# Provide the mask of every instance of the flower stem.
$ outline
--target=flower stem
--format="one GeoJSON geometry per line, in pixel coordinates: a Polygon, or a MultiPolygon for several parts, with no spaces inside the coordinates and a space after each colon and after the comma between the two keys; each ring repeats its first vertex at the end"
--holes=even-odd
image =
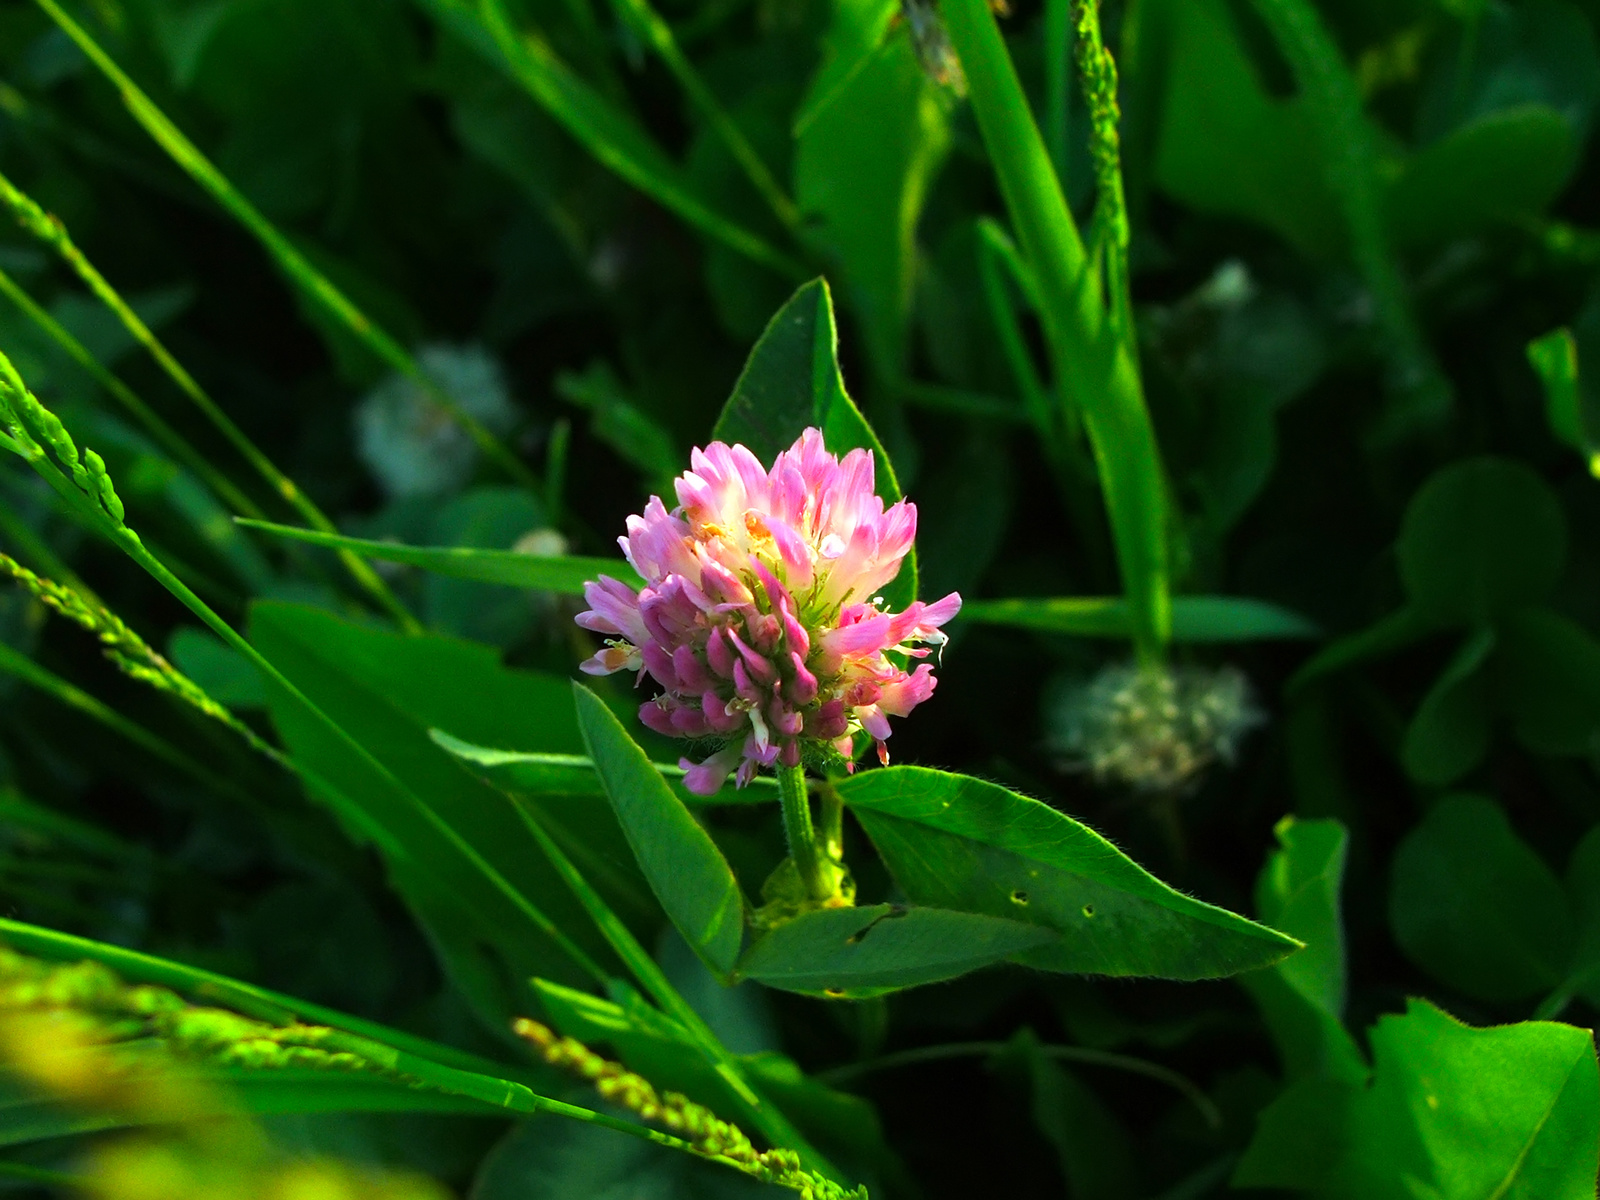
{"type": "Polygon", "coordinates": [[[788,767],[778,764],[776,770],[789,852],[810,899],[823,900],[831,896],[832,890],[819,848],[811,815],[808,791],[803,766],[788,767]]]}

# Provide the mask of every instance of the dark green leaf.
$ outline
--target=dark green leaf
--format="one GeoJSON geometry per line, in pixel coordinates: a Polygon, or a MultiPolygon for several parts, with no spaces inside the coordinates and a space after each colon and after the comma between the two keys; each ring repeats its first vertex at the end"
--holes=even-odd
{"type": "MultiPolygon", "coordinates": [[[[825,280],[819,278],[801,287],[772,319],[749,356],[745,367],[713,430],[713,439],[747,446],[768,467],[779,453],[789,448],[808,426],[821,428],[827,448],[838,456],[858,447],[873,453],[877,492],[887,507],[903,497],[892,464],[877,437],[846,392],[837,358],[837,337],[831,293],[825,280]]],[[[897,577],[882,590],[892,609],[901,609],[917,596],[915,550],[908,553],[897,577]]]]}
{"type": "Polygon", "coordinates": [[[605,573],[636,588],[643,583],[627,563],[619,559],[568,557],[539,557],[517,551],[476,549],[457,547],[415,547],[322,533],[317,531],[242,519],[238,523],[277,536],[335,549],[347,549],[372,559],[412,565],[449,577],[581,596],[584,583],[605,573]]]}
{"type": "Polygon", "coordinates": [[[738,958],[744,931],[744,900],[735,877],[713,841],[669,787],[615,716],[592,691],[574,682],[573,689],[580,728],[607,795],[642,871],[674,926],[713,971],[726,977],[738,958]]]}
{"type": "MultiPolygon", "coordinates": [[[[1275,639],[1312,639],[1322,635],[1317,625],[1300,615],[1267,602],[1244,598],[1217,596],[1177,596],[1172,601],[1172,639],[1177,642],[1211,643],[1275,639]]],[[[1025,598],[966,602],[960,615],[964,619],[1085,637],[1120,639],[1132,634],[1132,620],[1127,600],[1121,597],[1076,597],[1072,598],[1025,598]]]]}
{"type": "Polygon", "coordinates": [[[1248,218],[1268,227],[1312,257],[1330,258],[1345,242],[1337,201],[1324,179],[1311,112],[1303,98],[1280,100],[1268,94],[1240,39],[1233,14],[1225,0],[1187,0],[1174,6],[1170,67],[1154,168],[1156,181],[1166,192],[1196,209],[1248,218]]]}
{"type": "Polygon", "coordinates": [[[887,905],[815,910],[783,923],[754,942],[739,960],[737,973],[778,989],[811,993],[869,995],[949,979],[1057,940],[1049,930],[1015,921],[944,909],[887,905]]]}
{"type": "Polygon", "coordinates": [[[1581,994],[1594,1006],[1600,1007],[1600,826],[1596,826],[1579,842],[1570,859],[1566,879],[1566,886],[1576,919],[1578,935],[1570,973],[1563,989],[1581,994]]]}
{"type": "Polygon", "coordinates": [[[1522,463],[1482,456],[1453,464],[1435,473],[1414,496],[1406,512],[1397,547],[1401,578],[1419,614],[1442,623],[1474,624],[1500,616],[1519,606],[1543,600],[1559,581],[1565,562],[1567,538],[1565,521],[1557,501],[1537,474],[1522,463]]]}
{"type": "Polygon", "coordinates": [[[1050,928],[1063,936],[1018,957],[1018,961],[1046,970],[1101,975],[1149,975],[1179,979],[1213,978],[1268,965],[1296,950],[1298,943],[1283,934],[1177,892],[1150,875],[1098,834],[1046,805],[979,779],[916,767],[897,767],[863,772],[837,785],[903,891],[915,903],[1007,918],[1050,928]]]}
{"type": "Polygon", "coordinates": [[[1401,760],[1408,774],[1419,783],[1435,786],[1450,784],[1477,766],[1488,752],[1490,733],[1490,703],[1489,680],[1483,668],[1496,643],[1495,632],[1486,626],[1470,634],[1424,698],[1405,734],[1401,749],[1401,760]]]}
{"type": "Polygon", "coordinates": [[[1422,823],[1403,840],[1394,857],[1389,915],[1395,935],[1406,954],[1440,980],[1479,1000],[1512,1003],[1552,989],[1565,978],[1574,942],[1573,916],[1556,876],[1530,847],[1519,839],[1494,801],[1479,796],[1461,795],[1439,800],[1422,823]]]}
{"type": "Polygon", "coordinates": [[[1126,1128],[1107,1107],[1075,1074],[1043,1053],[1037,1036],[1026,1028],[1011,1040],[1001,1061],[1015,1059],[1025,1075],[1034,1126],[1055,1151],[1073,1200],[1121,1200],[1138,1194],[1133,1143],[1126,1128]]]}
{"type": "Polygon", "coordinates": [[[1437,245],[1496,224],[1532,219],[1540,215],[1564,188],[1576,164],[1579,143],[1569,122],[1549,106],[1530,104],[1486,114],[1428,146],[1413,157],[1390,189],[1387,207],[1392,236],[1401,246],[1437,245]]]}
{"type": "Polygon", "coordinates": [[[1550,755],[1577,755],[1592,752],[1600,725],[1600,642],[1567,617],[1539,606],[1515,613],[1500,623],[1500,644],[1495,663],[1500,702],[1511,719],[1517,738],[1531,751],[1550,755]]]}
{"type": "Polygon", "coordinates": [[[1553,435],[1581,455],[1593,474],[1600,466],[1600,414],[1596,414],[1581,382],[1579,352],[1572,330],[1563,326],[1529,342],[1526,349],[1528,359],[1544,390],[1546,420],[1553,435]]]}

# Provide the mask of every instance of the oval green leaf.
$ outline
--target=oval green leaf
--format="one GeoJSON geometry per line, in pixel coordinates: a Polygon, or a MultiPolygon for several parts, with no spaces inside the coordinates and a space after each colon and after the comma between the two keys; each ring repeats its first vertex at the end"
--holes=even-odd
{"type": "Polygon", "coordinates": [[[1217,978],[1272,964],[1298,948],[1299,943],[1281,933],[1178,892],[1149,874],[1094,831],[1044,804],[979,779],[917,767],[894,767],[865,772],[839,784],[839,792],[864,827],[897,883],[912,902],[1035,924],[1065,935],[1018,957],[1018,961],[1048,971],[1120,976],[1145,975],[1176,979],[1217,978]]]}

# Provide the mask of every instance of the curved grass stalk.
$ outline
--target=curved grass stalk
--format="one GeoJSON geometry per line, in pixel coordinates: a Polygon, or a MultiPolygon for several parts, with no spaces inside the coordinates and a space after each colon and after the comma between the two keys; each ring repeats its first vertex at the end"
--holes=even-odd
{"type": "Polygon", "coordinates": [[[538,477],[493,434],[443,390],[396,340],[375,323],[319,270],[213,165],[76,21],[54,0],[38,0],[39,5],[117,89],[128,112],[186,173],[259,240],[296,287],[348,329],[390,368],[414,381],[470,435],[484,453],[520,485],[539,491],[538,477]]]}
{"type": "Polygon", "coordinates": [[[1417,324],[1384,223],[1378,156],[1371,125],[1364,112],[1360,88],[1329,31],[1309,0],[1254,0],[1254,5],[1283,54],[1312,115],[1327,181],[1342,210],[1356,265],[1374,301],[1377,318],[1389,336],[1393,379],[1408,394],[1409,404],[1389,409],[1373,435],[1381,445],[1439,422],[1453,403],[1453,391],[1417,324]]]}
{"type": "MultiPolygon", "coordinates": [[[[985,0],[944,0],[941,12],[965,70],[975,115],[1023,254],[1037,282],[1042,321],[1057,387],[1081,412],[1101,482],[1123,584],[1134,613],[1134,644],[1140,660],[1151,665],[1162,660],[1170,634],[1171,611],[1167,537],[1167,496],[1159,449],[1143,394],[1124,300],[1113,299],[1109,314],[1098,268],[1085,250],[997,24],[985,0]]],[[[1113,253],[1118,243],[1117,193],[1102,197],[1113,253]]],[[[1112,284],[1125,288],[1126,273],[1113,271],[1112,284]]]]}
{"type": "MultiPolygon", "coordinates": [[[[1216,1104],[1193,1082],[1179,1073],[1144,1059],[1085,1047],[1041,1044],[1038,1050],[1047,1057],[1065,1061],[1101,1066],[1142,1075],[1165,1084],[1181,1094],[1193,1105],[1213,1130],[1222,1128],[1222,1115],[1216,1104]]],[[[1009,1047],[1003,1042],[967,1042],[909,1049],[818,1072],[816,1078],[829,1083],[844,1083],[876,1071],[964,1057],[996,1055],[1009,1047]]]]}
{"type": "MultiPolygon", "coordinates": [[[[509,881],[450,824],[441,817],[361,743],[315,704],[261,653],[208,606],[147,549],[135,531],[125,525],[123,505],[99,455],[92,450],[79,451],[61,422],[28,390],[8,358],[0,352],[0,420],[7,428],[0,445],[24,458],[35,472],[95,529],[113,543],[328,732],[392,787],[458,856],[534,928],[550,939],[580,968],[601,984],[608,978],[606,972],[509,881]]],[[[308,781],[336,796],[341,795],[317,776],[305,771],[308,781]]]]}
{"type": "MultiPolygon", "coordinates": [[[[168,452],[204,481],[218,497],[239,515],[264,519],[263,511],[190,443],[153,410],[130,388],[107,368],[69,331],[37,302],[7,273],[0,268],[0,291],[99,385],[137,419],[168,452]]],[[[0,196],[12,190],[0,175],[0,196]]]]}
{"type": "MultiPolygon", "coordinates": [[[[308,522],[324,532],[337,532],[336,527],[310,498],[262,452],[193,378],[74,243],[65,226],[0,174],[0,201],[8,207],[22,228],[57,252],[98,299],[117,317],[129,333],[144,347],[190,401],[196,405],[264,480],[308,522]]],[[[421,626],[372,568],[357,555],[341,556],[352,577],[409,632],[421,632],[421,626]]],[[[246,499],[249,511],[239,510],[242,516],[258,516],[260,511],[246,499]]],[[[156,417],[135,397],[134,411],[156,417]]],[[[128,402],[121,393],[114,391],[118,398],[128,402]]],[[[210,471],[200,477],[210,479],[210,471]]]]}

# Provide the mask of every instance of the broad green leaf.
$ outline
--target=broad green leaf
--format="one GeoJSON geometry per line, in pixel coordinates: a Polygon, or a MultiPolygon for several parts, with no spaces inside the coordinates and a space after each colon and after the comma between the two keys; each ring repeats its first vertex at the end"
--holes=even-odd
{"type": "Polygon", "coordinates": [[[1188,0],[1174,5],[1171,58],[1154,168],[1156,184],[1187,205],[1202,211],[1245,217],[1268,227],[1312,257],[1326,259],[1340,252],[1346,241],[1337,200],[1328,186],[1319,158],[1313,116],[1304,98],[1276,99],[1268,93],[1246,51],[1227,0],[1188,0]]]}
{"type": "MultiPolygon", "coordinates": [[[[1322,635],[1317,625],[1296,613],[1264,601],[1226,596],[1179,596],[1172,599],[1172,639],[1176,642],[1210,643],[1276,639],[1313,639],[1322,635]]],[[[1123,597],[1078,597],[1070,598],[1024,598],[965,602],[960,615],[963,619],[1086,637],[1121,639],[1132,634],[1133,625],[1128,602],[1123,597]]]]}
{"type": "Polygon", "coordinates": [[[1401,843],[1394,856],[1389,907],[1393,932],[1407,955],[1441,981],[1478,1000],[1515,1003],[1556,987],[1566,976],[1575,936],[1570,906],[1554,873],[1513,831],[1497,804],[1481,796],[1458,795],[1438,801],[1423,821],[1401,843]]]}
{"type": "Polygon", "coordinates": [[[1409,776],[1420,783],[1435,786],[1450,784],[1477,766],[1488,752],[1490,733],[1490,684],[1484,667],[1496,643],[1495,630],[1481,626],[1466,639],[1425,696],[1405,734],[1401,749],[1401,760],[1409,776]]]}
{"type": "MultiPolygon", "coordinates": [[[[948,98],[922,67],[910,36],[897,36],[865,58],[847,81],[839,85],[834,102],[812,112],[804,132],[797,137],[794,167],[796,201],[809,222],[810,241],[830,267],[860,325],[866,347],[880,374],[889,379],[903,375],[917,263],[916,231],[925,198],[949,144],[948,98]]],[[[844,0],[836,9],[836,22],[871,25],[884,8],[877,0],[844,0]]]]}
{"type": "Polygon", "coordinates": [[[1386,208],[1392,236],[1400,246],[1437,245],[1497,224],[1531,220],[1542,214],[1564,188],[1576,164],[1580,144],[1570,123],[1557,110],[1541,104],[1528,104],[1483,115],[1415,153],[1388,191],[1386,208]]]}
{"type": "Polygon", "coordinates": [[[624,559],[565,557],[540,557],[517,551],[489,550],[455,547],[416,547],[395,543],[362,539],[258,521],[242,520],[238,523],[271,535],[334,549],[349,550],[371,559],[415,566],[448,577],[582,596],[584,583],[605,574],[638,588],[643,583],[624,559]]]}
{"type": "Polygon", "coordinates": [[[866,996],[953,978],[1055,941],[1053,933],[1041,927],[1007,919],[945,909],[883,905],[815,910],[783,923],[756,940],[739,960],[737,974],[776,988],[803,993],[866,996]]]}
{"type": "Polygon", "coordinates": [[[470,1193],[475,1200],[528,1200],[533,1197],[591,1200],[782,1200],[796,1193],[757,1181],[733,1169],[601,1128],[542,1117],[514,1126],[482,1162],[470,1193]]]}
{"type": "Polygon", "coordinates": [[[1019,962],[1045,970],[1098,975],[1148,975],[1177,979],[1215,978],[1268,965],[1297,950],[1298,943],[1285,935],[1173,890],[1130,860],[1098,834],[1051,807],[980,779],[916,767],[896,767],[863,772],[838,784],[840,794],[860,822],[903,892],[915,903],[1011,919],[1052,929],[1062,936],[1017,957],[1019,962]]]}
{"type": "Polygon", "coordinates": [[[1344,926],[1340,911],[1341,887],[1349,837],[1343,826],[1334,820],[1299,820],[1286,816],[1275,829],[1281,847],[1270,855],[1255,887],[1257,918],[1305,942],[1305,949],[1264,971],[1242,974],[1239,979],[1260,1005],[1291,1079],[1322,1074],[1359,1083],[1367,1072],[1359,1050],[1342,1023],[1346,982],[1344,926]]]}
{"type": "Polygon", "coordinates": [[[1521,462],[1481,456],[1455,463],[1435,473],[1412,498],[1405,515],[1397,545],[1400,574],[1414,607],[1424,616],[1442,623],[1476,624],[1545,598],[1559,581],[1566,559],[1567,528],[1558,502],[1538,475],[1521,462]]]}
{"type": "MultiPolygon", "coordinates": [[[[299,688],[403,781],[409,795],[363,761],[275,688],[270,699],[271,714],[291,754],[338,790],[361,822],[353,836],[380,836],[387,868],[482,1016],[499,1029],[518,1005],[505,983],[538,974],[575,981],[583,977],[573,951],[605,957],[600,939],[511,806],[493,789],[475,780],[427,736],[429,728],[444,727],[477,742],[565,753],[583,749],[563,681],[549,676],[506,670],[489,647],[437,637],[406,637],[348,623],[322,611],[280,603],[259,603],[251,609],[250,640],[299,688]],[[519,907],[418,811],[418,803],[427,805],[532,907],[519,907]]],[[[341,806],[340,818],[351,825],[351,814],[341,806]]]]}
{"type": "Polygon", "coordinates": [[[1500,643],[1494,660],[1498,698],[1522,744],[1536,753],[1551,755],[1582,755],[1592,751],[1600,725],[1600,642],[1574,621],[1545,607],[1533,607],[1516,612],[1499,623],[1500,643]]]}
{"type": "Polygon", "coordinates": [[[1286,1092],[1262,1114],[1256,1138],[1242,1159],[1233,1180],[1235,1187],[1283,1187],[1308,1190],[1328,1200],[1591,1200],[1600,1159],[1600,1077],[1590,1031],[1537,1020],[1492,1028],[1469,1028],[1423,1000],[1412,1000],[1405,1014],[1382,1016],[1371,1032],[1374,1061],[1373,1084],[1366,1089],[1312,1077],[1286,1092]]]}
{"type": "MultiPolygon", "coordinates": [[[[831,294],[826,280],[816,279],[802,286],[772,319],[750,354],[743,371],[714,428],[712,438],[732,444],[743,443],[769,468],[778,453],[788,449],[808,426],[821,428],[827,449],[840,456],[853,449],[867,449],[873,454],[877,492],[887,507],[903,497],[892,464],[877,437],[846,392],[837,359],[837,335],[831,294]]],[[[915,549],[909,551],[896,578],[882,590],[892,609],[902,609],[918,595],[915,549]]]]}
{"type": "Polygon", "coordinates": [[[736,879],[715,843],[669,787],[619,721],[593,692],[577,683],[572,684],[580,728],[613,809],[644,874],[674,926],[707,965],[720,976],[727,977],[738,958],[744,931],[744,900],[736,879]]]}
{"type": "Polygon", "coordinates": [[[1526,351],[1530,365],[1539,379],[1545,395],[1546,420],[1554,436],[1580,454],[1593,474],[1600,474],[1600,414],[1593,411],[1595,405],[1588,400],[1580,373],[1579,347],[1571,329],[1562,326],[1529,342],[1526,351]]]}
{"type": "MultiPolygon", "coordinates": [[[[422,582],[423,612],[429,628],[440,633],[503,647],[514,646],[526,637],[540,612],[531,597],[520,589],[498,588],[432,571],[422,582]]],[[[426,541],[451,548],[511,551],[528,534],[551,529],[543,503],[527,489],[500,484],[474,487],[440,505],[431,517],[426,541]]]]}

